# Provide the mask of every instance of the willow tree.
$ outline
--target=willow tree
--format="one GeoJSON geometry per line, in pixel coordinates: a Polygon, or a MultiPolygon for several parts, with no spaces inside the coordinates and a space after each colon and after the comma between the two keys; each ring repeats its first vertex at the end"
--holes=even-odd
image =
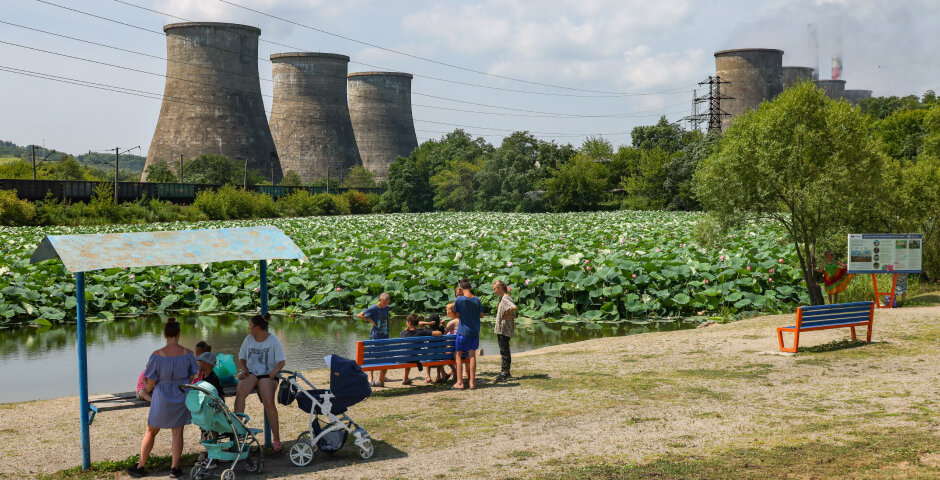
{"type": "Polygon", "coordinates": [[[824,304],[824,299],[813,271],[815,263],[817,242],[838,235],[865,231],[877,214],[878,195],[891,193],[881,191],[883,161],[867,117],[847,103],[833,101],[810,82],[786,90],[775,99],[736,119],[724,135],[718,150],[704,161],[695,175],[695,192],[704,208],[715,213],[726,224],[750,218],[769,219],[782,224],[795,248],[812,304],[824,304]]]}

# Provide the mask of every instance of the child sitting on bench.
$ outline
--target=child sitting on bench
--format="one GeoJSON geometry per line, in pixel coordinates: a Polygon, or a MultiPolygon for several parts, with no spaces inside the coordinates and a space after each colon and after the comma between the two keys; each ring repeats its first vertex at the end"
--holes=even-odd
{"type": "MultiPolygon", "coordinates": [[[[439,331],[425,328],[433,323],[429,322],[425,322],[421,321],[417,314],[411,313],[406,319],[407,328],[401,332],[400,337],[404,338],[424,336],[440,336],[443,334],[439,331]]],[[[402,385],[411,385],[412,381],[409,378],[410,368],[405,368],[402,385]]],[[[431,383],[430,369],[425,369],[426,375],[426,382],[431,383]]]]}

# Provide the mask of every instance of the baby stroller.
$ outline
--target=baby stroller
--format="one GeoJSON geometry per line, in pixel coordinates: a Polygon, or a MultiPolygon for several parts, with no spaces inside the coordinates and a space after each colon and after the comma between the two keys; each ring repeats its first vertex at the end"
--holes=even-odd
{"type": "Polygon", "coordinates": [[[217,475],[220,480],[235,480],[234,468],[242,460],[246,471],[260,473],[263,466],[260,444],[255,436],[262,430],[246,427],[249,416],[242,413],[233,413],[219,397],[215,387],[205,381],[192,385],[184,385],[180,388],[188,391],[185,403],[192,415],[192,422],[204,430],[201,443],[206,449],[206,453],[201,455],[189,474],[193,480],[202,480],[217,476],[208,472],[220,464],[231,462],[230,466],[217,475]]]}
{"type": "Polygon", "coordinates": [[[300,373],[285,371],[280,371],[281,381],[278,393],[278,402],[287,406],[296,400],[299,408],[310,414],[309,429],[301,434],[288,453],[292,463],[297,466],[306,466],[311,462],[317,449],[332,455],[346,444],[348,433],[353,435],[355,445],[359,447],[359,454],[362,459],[369,459],[374,452],[370,436],[366,430],[357,424],[345,413],[349,407],[372,395],[367,376],[354,361],[335,355],[329,355],[324,358],[330,370],[330,390],[318,389],[300,373]],[[299,380],[305,383],[309,388],[300,386],[299,380]]]}

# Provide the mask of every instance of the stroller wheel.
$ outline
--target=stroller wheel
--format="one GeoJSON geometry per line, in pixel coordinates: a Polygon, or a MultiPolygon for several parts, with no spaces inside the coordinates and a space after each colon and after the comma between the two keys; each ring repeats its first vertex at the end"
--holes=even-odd
{"type": "Polygon", "coordinates": [[[190,472],[190,478],[193,480],[204,480],[205,476],[205,472],[203,470],[201,462],[197,462],[190,472]]]}
{"type": "Polygon", "coordinates": [[[297,442],[290,448],[289,455],[290,461],[296,466],[300,466],[300,467],[308,465],[312,461],[315,451],[314,447],[305,442],[297,442]]]}
{"type": "Polygon", "coordinates": [[[359,454],[362,459],[368,459],[372,457],[374,453],[374,449],[371,441],[367,441],[362,443],[362,445],[359,451],[359,454]]]}
{"type": "Polygon", "coordinates": [[[235,474],[233,470],[231,469],[227,469],[222,472],[220,476],[220,480],[235,480],[235,474]]]}

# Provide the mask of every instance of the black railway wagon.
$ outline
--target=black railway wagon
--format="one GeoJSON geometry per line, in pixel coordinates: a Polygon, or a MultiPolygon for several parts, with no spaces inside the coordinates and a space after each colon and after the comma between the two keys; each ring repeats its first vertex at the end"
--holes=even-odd
{"type": "Polygon", "coordinates": [[[87,202],[92,199],[95,189],[100,182],[94,181],[62,181],[62,194],[61,199],[66,201],[73,202],[81,201],[82,202],[87,202]]]}
{"type": "Polygon", "coordinates": [[[16,191],[18,198],[31,201],[38,201],[43,200],[50,192],[55,199],[60,199],[62,195],[62,181],[54,180],[30,180],[8,179],[0,179],[0,189],[16,191]]]}
{"type": "Polygon", "coordinates": [[[192,203],[195,197],[194,184],[170,183],[156,183],[157,193],[157,198],[174,203],[192,203]]]}
{"type": "Polygon", "coordinates": [[[132,202],[145,197],[149,199],[159,198],[157,184],[145,182],[118,182],[118,198],[119,202],[132,202]]]}

